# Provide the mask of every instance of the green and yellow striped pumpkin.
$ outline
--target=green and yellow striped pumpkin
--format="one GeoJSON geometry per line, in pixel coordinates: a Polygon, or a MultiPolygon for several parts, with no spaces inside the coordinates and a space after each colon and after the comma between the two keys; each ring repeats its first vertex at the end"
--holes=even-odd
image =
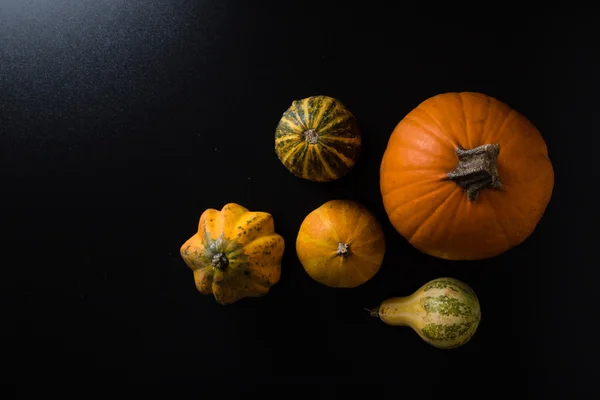
{"type": "Polygon", "coordinates": [[[278,157],[285,167],[296,176],[313,181],[323,182],[335,180],[344,176],[352,169],[360,153],[361,147],[361,134],[354,116],[339,100],[326,96],[313,96],[300,100],[296,100],[283,115],[276,129],[275,140],[275,150],[278,157]]]}
{"type": "Polygon", "coordinates": [[[445,349],[451,349],[464,345],[471,339],[478,327],[481,317],[480,305],[477,297],[472,288],[465,283],[453,278],[438,278],[427,283],[410,296],[390,298],[382,302],[378,308],[371,311],[371,315],[378,317],[386,324],[396,326],[409,326],[426,342],[438,348],[445,349]]]}

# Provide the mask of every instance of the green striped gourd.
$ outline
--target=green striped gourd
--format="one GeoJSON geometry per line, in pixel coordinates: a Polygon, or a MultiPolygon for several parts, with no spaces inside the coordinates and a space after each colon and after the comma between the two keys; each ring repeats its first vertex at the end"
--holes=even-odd
{"type": "Polygon", "coordinates": [[[347,174],[353,167],[360,153],[361,147],[361,135],[355,117],[339,100],[326,96],[313,96],[293,102],[283,115],[276,129],[275,138],[275,150],[278,157],[285,167],[295,176],[312,181],[324,182],[338,179],[347,174]]]}
{"type": "Polygon", "coordinates": [[[426,342],[438,348],[445,349],[455,348],[466,344],[472,337],[477,329],[481,318],[480,305],[474,290],[465,283],[453,278],[444,277],[432,280],[424,285],[411,295],[404,297],[395,297],[383,301],[378,308],[371,310],[371,315],[379,318],[386,324],[396,326],[409,326],[426,342]]]}

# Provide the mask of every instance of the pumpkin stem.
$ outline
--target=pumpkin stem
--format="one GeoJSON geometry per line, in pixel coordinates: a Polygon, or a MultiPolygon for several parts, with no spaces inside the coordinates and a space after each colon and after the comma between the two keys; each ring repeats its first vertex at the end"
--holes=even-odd
{"type": "Polygon", "coordinates": [[[375,317],[379,317],[379,313],[378,308],[371,309],[365,308],[364,309],[370,313],[370,316],[375,317]]]}
{"type": "Polygon", "coordinates": [[[304,130],[303,134],[305,141],[309,143],[310,144],[314,144],[318,143],[319,135],[315,129],[309,129],[305,131],[304,130]]]}
{"type": "Polygon", "coordinates": [[[224,253],[219,253],[214,255],[212,259],[212,263],[211,263],[213,267],[218,269],[221,270],[225,269],[228,265],[229,264],[229,260],[228,259],[224,253]]]}
{"type": "Polygon", "coordinates": [[[336,255],[344,257],[346,257],[351,254],[350,247],[349,249],[349,244],[340,242],[338,245],[336,253],[336,255]]]}
{"type": "Polygon", "coordinates": [[[499,144],[488,144],[467,150],[459,148],[455,149],[458,157],[458,163],[456,168],[446,176],[462,188],[464,188],[470,201],[475,201],[481,189],[492,188],[502,188],[497,169],[497,159],[500,149],[499,144]]]}

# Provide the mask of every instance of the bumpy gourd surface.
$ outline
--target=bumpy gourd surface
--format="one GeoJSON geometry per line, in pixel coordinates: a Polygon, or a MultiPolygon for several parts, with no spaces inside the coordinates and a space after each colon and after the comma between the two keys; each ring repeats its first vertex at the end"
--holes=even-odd
{"type": "Polygon", "coordinates": [[[224,305],[232,303],[242,298],[262,296],[268,293],[270,287],[279,281],[281,272],[281,260],[284,249],[284,239],[274,231],[274,223],[271,215],[264,212],[251,212],[239,205],[231,203],[224,206],[222,210],[208,209],[201,216],[197,233],[188,240],[181,248],[181,255],[194,274],[194,278],[198,291],[204,294],[213,294],[217,302],[224,305]]]}

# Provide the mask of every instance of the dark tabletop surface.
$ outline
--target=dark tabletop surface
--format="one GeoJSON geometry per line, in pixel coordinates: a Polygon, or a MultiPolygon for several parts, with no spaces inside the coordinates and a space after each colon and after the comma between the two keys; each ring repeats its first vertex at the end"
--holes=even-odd
{"type": "MultiPolygon", "coordinates": [[[[90,382],[121,377],[136,383],[182,378],[200,387],[218,384],[223,392],[238,397],[268,383],[322,383],[330,396],[349,390],[335,384],[359,383],[388,384],[370,392],[374,399],[389,395],[445,396],[449,391],[475,394],[490,390],[546,398],[551,392],[563,398],[590,398],[598,372],[596,330],[598,287],[596,254],[598,214],[594,188],[599,178],[594,151],[600,145],[598,112],[599,64],[593,13],[537,10],[500,14],[473,9],[459,17],[400,9],[287,1],[275,6],[239,1],[0,1],[0,164],[4,253],[0,280],[5,371],[1,381],[29,385],[34,377],[90,382]],[[404,115],[429,96],[450,91],[477,91],[491,95],[523,113],[537,126],[547,143],[557,178],[552,199],[534,234],[521,245],[493,259],[470,264],[438,260],[417,251],[393,229],[384,211],[379,188],[379,165],[391,131],[404,115]],[[282,278],[265,298],[243,300],[224,308],[196,291],[191,273],[178,254],[181,244],[196,231],[199,215],[207,208],[220,208],[229,201],[274,214],[276,230],[286,239],[282,278]],[[312,210],[333,198],[355,199],[369,208],[383,224],[388,247],[381,271],[364,286],[348,290],[330,289],[310,279],[298,262],[293,245],[302,219],[312,210]],[[363,153],[351,174],[323,185],[293,177],[274,154],[274,129],[291,101],[318,94],[337,97],[355,114],[363,134],[363,153]],[[483,320],[471,343],[447,352],[430,347],[409,329],[387,327],[364,312],[388,297],[409,294],[426,281],[441,276],[453,276],[471,284],[480,298],[483,320]]],[[[321,388],[309,388],[306,393],[315,396],[321,388]]]]}

